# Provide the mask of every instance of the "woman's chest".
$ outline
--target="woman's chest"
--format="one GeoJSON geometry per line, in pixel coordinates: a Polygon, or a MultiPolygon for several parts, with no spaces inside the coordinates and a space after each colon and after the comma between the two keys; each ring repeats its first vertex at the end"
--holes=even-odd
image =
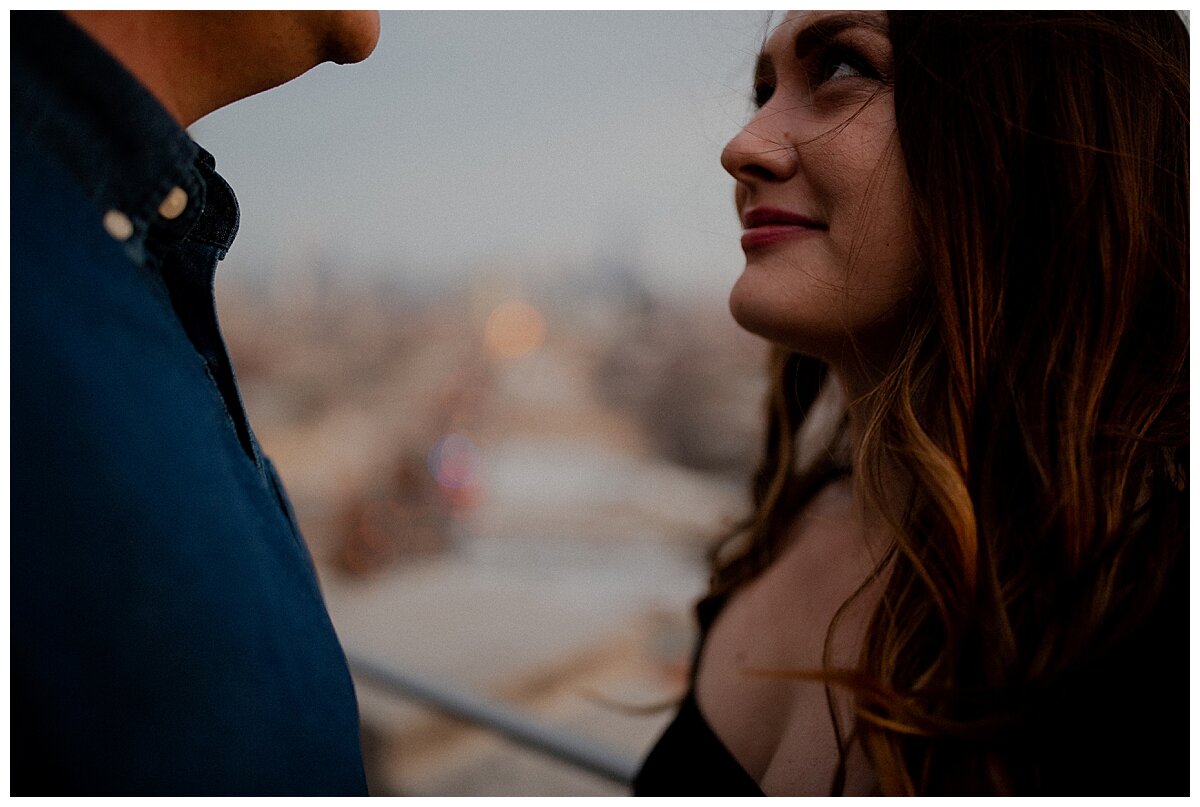
{"type": "MultiPolygon", "coordinates": [[[[810,676],[822,669],[855,667],[870,615],[877,601],[877,584],[868,585],[859,597],[851,597],[870,577],[876,561],[847,526],[827,522],[800,524],[794,542],[767,570],[736,592],[715,621],[704,643],[697,671],[697,698],[702,714],[731,753],[768,794],[829,794],[838,763],[840,746],[830,708],[836,716],[843,740],[853,726],[851,698],[810,676]]],[[[847,792],[874,790],[874,778],[860,753],[847,760],[860,770],[848,770],[847,792]]]]}

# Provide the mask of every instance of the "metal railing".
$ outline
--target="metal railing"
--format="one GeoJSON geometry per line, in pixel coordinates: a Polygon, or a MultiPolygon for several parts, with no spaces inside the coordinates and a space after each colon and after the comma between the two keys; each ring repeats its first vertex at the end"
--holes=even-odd
{"type": "Polygon", "coordinates": [[[402,698],[415,701],[457,719],[465,721],[502,736],[525,747],[608,780],[627,786],[631,784],[640,764],[638,760],[605,745],[539,722],[508,706],[481,696],[459,690],[414,674],[393,669],[350,652],[347,658],[352,671],[363,679],[371,682],[402,698]]]}

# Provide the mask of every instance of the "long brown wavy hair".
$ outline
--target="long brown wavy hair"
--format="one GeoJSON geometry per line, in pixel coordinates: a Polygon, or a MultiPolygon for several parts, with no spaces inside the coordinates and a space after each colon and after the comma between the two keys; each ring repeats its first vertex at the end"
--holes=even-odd
{"type": "MultiPolygon", "coordinates": [[[[900,473],[910,491],[900,510],[890,507],[894,544],[876,572],[886,580],[856,670],[821,670],[818,677],[855,694],[856,729],[887,793],[1020,793],[1081,786],[1058,766],[1052,742],[1076,740],[1087,729],[1076,711],[1053,708],[1067,692],[1087,691],[1088,682],[1123,683],[1097,670],[1138,670],[1127,657],[1153,625],[1168,624],[1159,635],[1182,645],[1182,691],[1175,692],[1186,726],[1188,393],[1189,35],[1173,12],[891,12],[897,129],[911,187],[923,284],[908,304],[903,347],[865,402],[866,430],[851,459],[861,485],[876,503],[896,499],[883,485],[900,473]]],[[[763,570],[782,548],[786,526],[838,468],[831,454],[798,469],[797,433],[827,377],[821,361],[775,349],[763,459],[752,483],[753,513],[715,554],[711,597],[722,597],[763,570]]],[[[1125,730],[1137,708],[1118,705],[1145,693],[1118,692],[1116,706],[1097,703],[1100,729],[1125,730]]]]}

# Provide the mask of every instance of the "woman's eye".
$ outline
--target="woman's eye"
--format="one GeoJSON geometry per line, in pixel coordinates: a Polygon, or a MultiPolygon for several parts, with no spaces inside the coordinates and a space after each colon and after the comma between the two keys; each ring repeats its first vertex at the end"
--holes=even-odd
{"type": "Polygon", "coordinates": [[[831,71],[826,80],[831,80],[849,77],[860,77],[863,75],[856,67],[845,61],[840,61],[831,71]]]}
{"type": "Polygon", "coordinates": [[[774,92],[775,88],[774,83],[761,82],[756,82],[753,93],[755,108],[761,108],[767,104],[774,92]]]}
{"type": "Polygon", "coordinates": [[[834,47],[827,50],[817,61],[813,82],[814,87],[829,81],[847,78],[862,78],[875,79],[879,78],[879,74],[866,59],[856,52],[846,48],[834,47]]]}

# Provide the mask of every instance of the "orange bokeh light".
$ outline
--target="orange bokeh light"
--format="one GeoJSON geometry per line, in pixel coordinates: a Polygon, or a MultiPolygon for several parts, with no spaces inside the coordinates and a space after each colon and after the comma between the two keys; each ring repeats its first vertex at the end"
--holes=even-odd
{"type": "Polygon", "coordinates": [[[538,310],[531,305],[522,301],[510,300],[500,304],[490,313],[485,327],[484,342],[487,351],[492,355],[503,358],[517,358],[525,355],[540,346],[545,339],[546,329],[543,317],[538,310]]]}

